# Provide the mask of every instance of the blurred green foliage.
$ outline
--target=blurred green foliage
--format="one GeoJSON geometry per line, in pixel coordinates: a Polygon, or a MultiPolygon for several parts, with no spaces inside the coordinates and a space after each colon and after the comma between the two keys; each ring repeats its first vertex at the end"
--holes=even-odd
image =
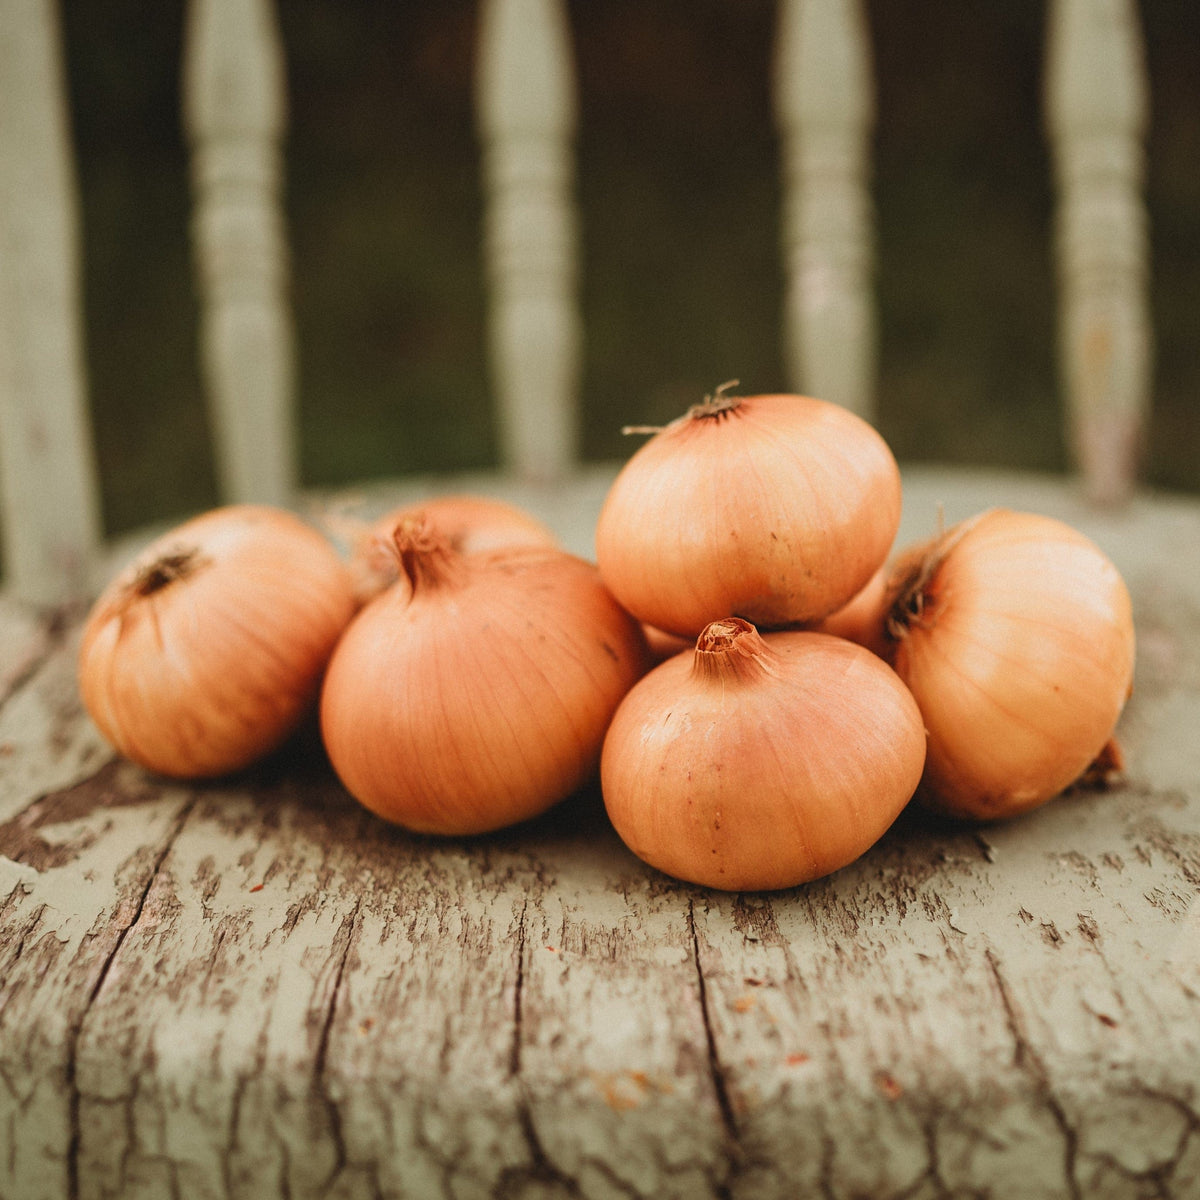
{"type": "MultiPolygon", "coordinates": [[[[480,176],[471,97],[476,5],[465,1],[285,0],[280,6],[291,94],[286,183],[298,356],[301,468],[306,484],[338,484],[403,473],[487,466],[496,456],[485,359],[480,176]]],[[[769,92],[775,5],[764,0],[575,0],[570,6],[580,90],[578,161],[584,331],[582,453],[588,459],[624,457],[621,425],[668,420],[723,380],[737,377],[746,391],[783,387],[778,163],[769,92]]],[[[1055,361],[1051,175],[1041,122],[1043,0],[867,0],[878,89],[874,172],[881,344],[880,427],[900,457],[1058,469],[1065,465],[1055,361]]],[[[187,166],[178,105],[183,3],[64,0],[64,25],[83,205],[90,386],[108,529],[115,531],[213,503],[216,490],[196,348],[196,308],[188,240],[187,166]]],[[[1200,303],[1200,6],[1189,0],[1148,0],[1143,10],[1154,99],[1147,168],[1158,367],[1145,474],[1160,486],[1200,490],[1197,315],[1200,303]]]]}

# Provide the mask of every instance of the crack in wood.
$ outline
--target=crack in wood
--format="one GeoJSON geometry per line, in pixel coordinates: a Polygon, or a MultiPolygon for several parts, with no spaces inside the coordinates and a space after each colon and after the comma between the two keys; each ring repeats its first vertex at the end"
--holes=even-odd
{"type": "Polygon", "coordinates": [[[588,1168],[603,1178],[605,1184],[615,1192],[631,1200],[645,1200],[644,1193],[620,1177],[610,1164],[595,1156],[587,1156],[582,1160],[580,1174],[583,1175],[583,1168],[588,1168]]]}
{"type": "Polygon", "coordinates": [[[322,1193],[326,1192],[348,1164],[348,1154],[343,1129],[340,1109],[330,1089],[327,1068],[327,1057],[331,1031],[339,1000],[362,901],[360,897],[355,902],[352,910],[343,920],[336,937],[341,940],[344,930],[344,941],[336,969],[329,1002],[325,1013],[314,1056],[313,1077],[327,1114],[335,1155],[335,1161],[322,1187],[322,1193]]]}
{"type": "Polygon", "coordinates": [[[990,948],[985,951],[985,958],[999,994],[1007,1026],[1014,1043],[1014,1065],[1028,1074],[1064,1138],[1064,1165],[1065,1182],[1071,1200],[1084,1200],[1077,1177],[1079,1140],[1077,1132],[1068,1120],[1066,1113],[1053,1091],[1045,1065],[1025,1033],[1016,1005],[1002,970],[998,956],[990,948]]]}
{"type": "MultiPolygon", "coordinates": [[[[429,1158],[438,1173],[440,1193],[447,1200],[453,1200],[455,1193],[453,1181],[456,1163],[452,1153],[445,1152],[436,1138],[429,1135],[426,1126],[426,1113],[429,1109],[438,1110],[436,1102],[427,1102],[426,1098],[419,1096],[415,1098],[412,1124],[413,1146],[429,1158]]],[[[496,1196],[501,1198],[502,1194],[497,1185],[496,1196]]],[[[376,1177],[376,1186],[382,1187],[376,1177]]],[[[501,1180],[506,1176],[501,1171],[501,1180]]]]}
{"type": "MultiPolygon", "coordinates": [[[[233,1090],[230,1101],[229,1118],[227,1125],[228,1133],[225,1146],[221,1158],[221,1173],[223,1185],[228,1196],[234,1196],[233,1158],[239,1144],[238,1133],[246,1087],[251,1076],[244,1072],[239,1072],[235,1077],[233,1090]]],[[[256,1069],[260,1067],[264,1056],[262,1049],[262,1036],[260,1036],[256,1050],[256,1069]]]]}
{"type": "Polygon", "coordinates": [[[513,1033],[509,1058],[509,1073],[514,1078],[520,1077],[523,1027],[523,1003],[525,972],[526,930],[527,900],[522,905],[518,918],[516,958],[516,974],[514,986],[513,1019],[513,1033]]]}
{"type": "Polygon", "coordinates": [[[910,1197],[929,1195],[924,1185],[929,1184],[934,1190],[935,1200],[950,1200],[953,1194],[942,1177],[935,1116],[926,1112],[921,1120],[920,1126],[928,1160],[928,1165],[918,1180],[900,1196],[900,1200],[910,1197]]]}
{"type": "Polygon", "coordinates": [[[821,1200],[837,1200],[834,1182],[835,1170],[836,1141],[824,1124],[821,1129],[819,1166],[817,1183],[821,1200]]]}
{"type": "Polygon", "coordinates": [[[279,1195],[282,1200],[292,1200],[292,1194],[290,1183],[291,1162],[289,1149],[286,1141],[278,1141],[280,1155],[279,1178],[279,1195]]]}
{"type": "MultiPolygon", "coordinates": [[[[1092,1151],[1086,1155],[1088,1160],[1102,1164],[1124,1180],[1143,1185],[1148,1184],[1154,1187],[1153,1197],[1173,1200],[1176,1194],[1172,1189],[1172,1178],[1187,1150],[1189,1141],[1200,1129],[1200,1115],[1181,1097],[1169,1092],[1140,1083],[1133,1089],[1138,1095],[1177,1110],[1185,1123],[1175,1145],[1167,1158],[1143,1171],[1132,1170],[1113,1154],[1101,1151],[1092,1151]]],[[[1142,1190],[1139,1194],[1152,1195],[1142,1190]]]]}
{"type": "Polygon", "coordinates": [[[497,1184],[497,1196],[518,1195],[525,1183],[534,1182],[566,1189],[565,1195],[576,1196],[581,1195],[578,1183],[558,1167],[549,1156],[538,1134],[532,1112],[532,1105],[521,1080],[524,1018],[525,967],[527,942],[527,900],[520,909],[517,920],[516,971],[514,983],[513,1016],[513,1031],[508,1064],[509,1076],[517,1082],[515,1117],[529,1156],[529,1163],[503,1169],[497,1184]]]}
{"type": "MultiPolygon", "coordinates": [[[[101,962],[96,979],[78,1016],[72,1023],[67,1036],[65,1072],[68,1095],[68,1125],[69,1131],[66,1157],[68,1200],[80,1200],[79,1155],[82,1133],[80,1114],[82,1096],[77,1077],[77,1059],[83,1028],[90,1012],[104,986],[125,939],[141,917],[154,884],[168,855],[178,838],[188,818],[198,803],[198,796],[194,794],[182,807],[148,873],[130,919],[116,934],[113,945],[101,962]]],[[[173,1169],[171,1185],[173,1195],[178,1191],[173,1169]]]]}
{"type": "MultiPolygon", "coordinates": [[[[13,950],[8,956],[3,968],[3,972],[6,977],[21,958],[30,935],[40,922],[46,906],[42,904],[36,908],[20,931],[13,950]]],[[[4,989],[0,994],[0,1017],[1,1019],[13,995],[11,989],[4,989]]],[[[23,890],[19,883],[13,892],[23,890]]],[[[10,894],[9,900],[13,899],[10,894]]]]}
{"type": "MultiPolygon", "coordinates": [[[[530,1164],[516,1168],[509,1168],[502,1172],[501,1181],[506,1189],[511,1186],[517,1187],[516,1195],[521,1195],[521,1186],[529,1181],[562,1188],[564,1194],[571,1197],[580,1197],[582,1193],[578,1182],[559,1168],[548,1155],[537,1131],[528,1097],[521,1094],[518,1099],[516,1113],[519,1128],[530,1155],[530,1164]]],[[[508,1194],[506,1190],[501,1190],[497,1193],[502,1196],[508,1194]]]]}
{"type": "Polygon", "coordinates": [[[704,972],[700,959],[700,936],[696,929],[696,896],[688,896],[688,927],[691,937],[691,960],[696,969],[696,979],[700,1003],[700,1013],[704,1028],[704,1047],[707,1053],[709,1078],[713,1080],[713,1091],[716,1097],[716,1105],[721,1115],[721,1123],[730,1152],[731,1167],[736,1162],[742,1139],[726,1082],[724,1069],[716,1048],[716,1034],[713,1027],[713,1015],[710,1011],[708,999],[708,985],[704,980],[704,972]]]}

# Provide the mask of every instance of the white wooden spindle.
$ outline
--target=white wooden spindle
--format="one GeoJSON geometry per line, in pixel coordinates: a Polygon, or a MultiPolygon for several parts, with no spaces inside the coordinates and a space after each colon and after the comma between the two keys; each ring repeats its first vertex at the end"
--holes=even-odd
{"type": "Polygon", "coordinates": [[[86,401],[82,322],[77,188],[73,165],[57,5],[51,0],[6,0],[0,20],[0,466],[8,585],[14,593],[36,604],[52,604],[86,595],[90,564],[99,536],[99,504],[86,401]]]}
{"type": "Polygon", "coordinates": [[[505,467],[526,478],[557,478],[567,472],[576,454],[580,331],[576,285],[576,217],[573,198],[573,139],[576,117],[573,65],[566,12],[562,0],[482,0],[478,49],[477,107],[482,142],[486,196],[485,245],[490,289],[489,334],[491,369],[497,404],[501,453],[505,467]]]}
{"type": "Polygon", "coordinates": [[[786,277],[784,333],[787,370],[794,389],[842,404],[868,419],[875,417],[876,321],[872,283],[873,263],[872,207],[868,189],[869,146],[874,104],[866,23],[860,0],[780,0],[776,49],[774,91],[777,122],[781,133],[784,180],[783,236],[786,277]]]}
{"type": "Polygon", "coordinates": [[[215,430],[217,467],[223,498],[232,501],[287,503],[295,483],[294,340],[286,294],[288,266],[281,193],[281,150],[286,104],[282,46],[272,0],[190,0],[184,64],[185,123],[191,145],[194,207],[193,237],[200,284],[202,358],[215,430]]]}
{"type": "Polygon", "coordinates": [[[1067,395],[1069,442],[1089,494],[1096,500],[1111,502],[1125,498],[1134,486],[1150,390],[1151,330],[1148,307],[1146,214],[1142,197],[1144,135],[1147,117],[1147,89],[1140,32],[1134,0],[1053,0],[1050,11],[1047,66],[1047,112],[1058,183],[1057,248],[1060,296],[1060,356],[1067,395]]]}

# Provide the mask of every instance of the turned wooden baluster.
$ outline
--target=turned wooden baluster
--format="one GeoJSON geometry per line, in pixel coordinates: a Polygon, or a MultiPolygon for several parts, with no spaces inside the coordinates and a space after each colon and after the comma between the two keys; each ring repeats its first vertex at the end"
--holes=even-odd
{"type": "Polygon", "coordinates": [[[873,258],[872,207],[868,189],[869,140],[873,119],[873,91],[865,19],[859,0],[780,0],[774,87],[777,120],[781,134],[784,177],[783,235],[786,276],[784,331],[787,370],[792,388],[836,402],[873,421],[875,415],[876,323],[872,283],[873,258]]]}
{"type": "Polygon", "coordinates": [[[216,457],[222,496],[231,501],[286,503],[292,494],[296,474],[293,393],[293,335],[286,295],[288,267],[281,194],[281,148],[286,106],[282,49],[271,0],[192,0],[188,9],[184,69],[185,122],[191,146],[194,201],[193,236],[201,293],[201,348],[216,441],[216,457]]]}
{"type": "Polygon", "coordinates": [[[1142,141],[1147,121],[1147,89],[1140,32],[1134,0],[1055,0],[1051,7],[1048,36],[1047,111],[1058,182],[1057,248],[1060,296],[1060,354],[1067,397],[1070,447],[1091,498],[1109,503],[1127,497],[1135,483],[1150,390],[1151,332],[1148,308],[1146,215],[1141,194],[1144,170],[1142,141]]]}
{"type": "Polygon", "coordinates": [[[576,222],[573,199],[573,137],[576,118],[572,60],[566,11],[560,0],[483,0],[480,11],[477,100],[486,193],[485,248],[490,289],[489,332],[491,373],[496,397],[501,455],[505,467],[526,478],[559,478],[571,467],[576,453],[580,331],[576,292],[576,222]]]}
{"type": "Polygon", "coordinates": [[[50,0],[8,0],[0,24],[0,476],[7,585],[17,596],[38,604],[52,604],[85,596],[92,556],[99,539],[99,503],[87,413],[81,304],[78,199],[71,148],[57,6],[50,0]]]}

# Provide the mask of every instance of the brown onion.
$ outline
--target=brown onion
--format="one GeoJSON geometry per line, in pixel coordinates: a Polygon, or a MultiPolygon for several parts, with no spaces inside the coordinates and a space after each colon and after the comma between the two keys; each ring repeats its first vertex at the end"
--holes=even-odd
{"type": "Polygon", "coordinates": [[[929,752],[919,797],[931,807],[954,816],[976,818],[1010,816],[1039,806],[1082,777],[1103,753],[1119,765],[1116,749],[1106,750],[1131,688],[1136,651],[1130,596],[1116,567],[1090,539],[1062,522],[1040,515],[995,508],[954,526],[932,542],[906,550],[893,568],[880,621],[885,631],[887,656],[915,695],[929,732],[929,752]]]}
{"type": "Polygon", "coordinates": [[[185,778],[215,776],[243,768],[277,747],[298,724],[315,699],[323,669],[355,606],[348,572],[326,539],[288,512],[261,506],[239,505],[212,510],[158,538],[107,586],[85,623],[79,658],[79,684],[85,707],[105,737],[124,755],[159,774],[185,778]]]}
{"type": "Polygon", "coordinates": [[[638,624],[610,597],[593,565],[560,550],[526,547],[473,555],[456,551],[429,520],[401,521],[393,536],[405,586],[391,587],[366,606],[347,630],[330,663],[321,698],[322,731],[332,764],[350,793],[379,816],[420,832],[461,835],[493,830],[539,814],[583,784],[596,767],[605,730],[621,698],[645,669],[647,650],[638,624]]]}
{"type": "Polygon", "coordinates": [[[649,625],[643,624],[642,629],[649,650],[652,663],[657,664],[685,650],[694,648],[694,639],[666,632],[649,625]]]}
{"type": "Polygon", "coordinates": [[[880,657],[889,658],[891,644],[888,640],[882,615],[888,601],[889,567],[885,564],[876,571],[864,587],[843,607],[811,626],[812,630],[848,639],[862,645],[880,657]]]}
{"type": "Polygon", "coordinates": [[[926,740],[916,703],[897,675],[872,653],[846,640],[811,632],[758,633],[750,623],[736,618],[711,623],[700,635],[695,647],[654,668],[622,701],[605,740],[600,771],[604,801],[616,831],[636,855],[665,873],[690,882],[730,890],[777,889],[815,879],[851,862],[878,840],[910,799],[921,775],[926,740]]]}
{"type": "Polygon", "coordinates": [[[887,444],[869,424],[840,406],[797,395],[732,396],[720,393],[657,432],[621,469],[606,498],[596,528],[597,561],[604,581],[620,602],[640,620],[668,632],[694,637],[710,622],[733,613],[758,625],[775,627],[820,619],[842,606],[861,589],[886,557],[898,528],[901,504],[900,474],[887,444]]]}

